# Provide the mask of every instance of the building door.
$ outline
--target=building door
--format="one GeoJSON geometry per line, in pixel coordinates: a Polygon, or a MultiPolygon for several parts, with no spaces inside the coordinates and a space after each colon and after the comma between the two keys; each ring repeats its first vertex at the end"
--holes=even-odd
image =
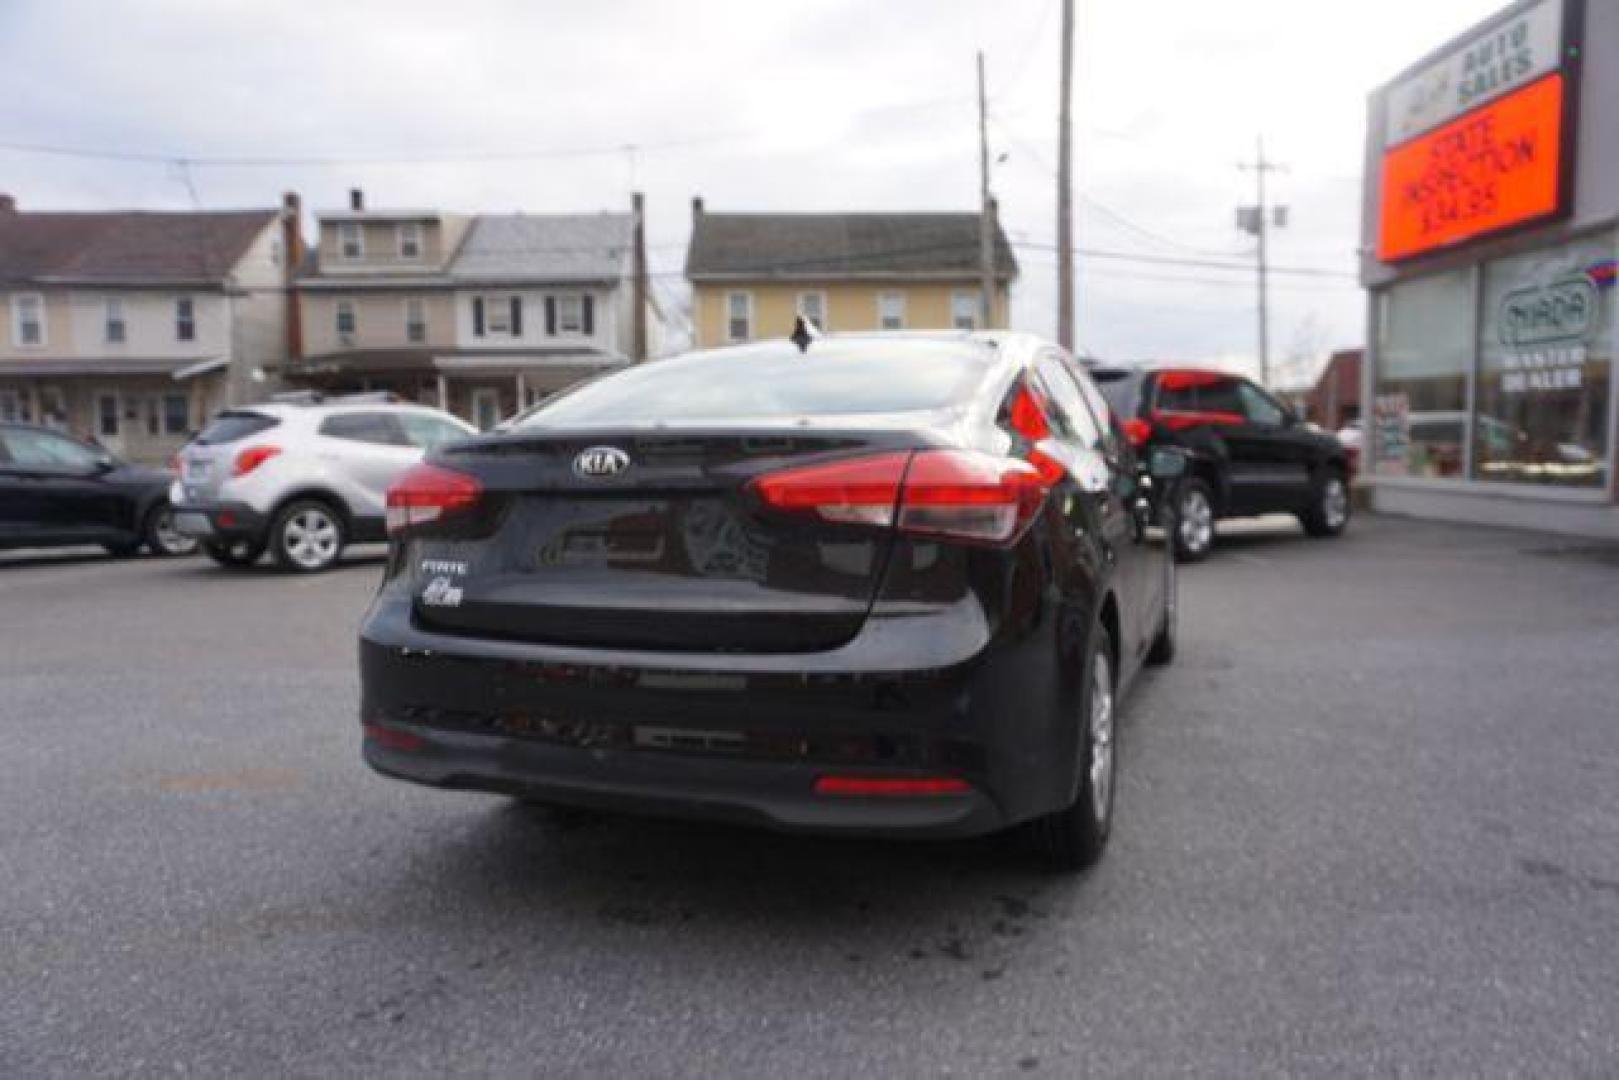
{"type": "Polygon", "coordinates": [[[103,390],[96,393],[94,400],[94,428],[93,433],[97,441],[108,450],[116,454],[121,454],[124,450],[121,396],[115,391],[103,390]]]}
{"type": "Polygon", "coordinates": [[[472,390],[472,413],[471,422],[481,431],[489,431],[499,423],[501,418],[499,391],[495,388],[481,387],[472,390]]]}

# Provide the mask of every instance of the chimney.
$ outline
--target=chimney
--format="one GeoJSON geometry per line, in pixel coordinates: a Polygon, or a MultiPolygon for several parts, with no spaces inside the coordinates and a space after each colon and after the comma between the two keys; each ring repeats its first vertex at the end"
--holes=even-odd
{"type": "Polygon", "coordinates": [[[632,360],[637,363],[648,359],[649,344],[648,337],[648,274],[645,231],[644,194],[638,191],[632,193],[633,245],[633,349],[632,360]]]}
{"type": "Polygon", "coordinates": [[[705,212],[704,201],[701,196],[695,196],[692,200],[692,211],[694,219],[703,216],[705,212]]]}
{"type": "Polygon", "coordinates": [[[0,192],[0,214],[13,214],[17,213],[15,197],[9,193],[0,192]]]}
{"type": "Polygon", "coordinates": [[[363,190],[357,187],[350,189],[349,196],[350,210],[356,212],[364,211],[364,199],[363,190]]]}
{"type": "Polygon", "coordinates": [[[297,192],[284,193],[281,220],[284,259],[286,359],[295,362],[302,359],[301,301],[295,287],[297,275],[301,271],[306,254],[301,221],[301,200],[297,192]]]}

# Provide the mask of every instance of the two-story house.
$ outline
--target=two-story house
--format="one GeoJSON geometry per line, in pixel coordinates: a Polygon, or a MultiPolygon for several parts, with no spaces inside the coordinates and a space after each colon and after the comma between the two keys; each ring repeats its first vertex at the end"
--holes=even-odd
{"type": "MultiPolygon", "coordinates": [[[[706,212],[702,198],[693,199],[693,227],[685,270],[693,291],[693,320],[696,345],[710,347],[790,334],[797,315],[804,315],[825,331],[904,329],[978,328],[983,325],[979,268],[979,214],[967,213],[718,214],[706,212]]],[[[1007,326],[1010,287],[1019,271],[1006,238],[997,225],[995,232],[995,287],[989,327],[1007,326]]]]}
{"type": "Polygon", "coordinates": [[[0,195],[0,417],[50,424],[96,440],[114,452],[147,463],[165,461],[212,411],[259,396],[287,351],[288,265],[299,256],[297,196],[289,195],[282,209],[217,212],[22,212],[10,196],[0,195]]]}
{"type": "Polygon", "coordinates": [[[288,380],[331,390],[390,390],[405,398],[446,408],[483,428],[580,379],[655,355],[662,340],[660,312],[647,287],[641,200],[637,195],[630,214],[558,215],[459,215],[430,210],[371,210],[356,189],[347,210],[321,214],[318,259],[298,280],[303,344],[302,359],[288,367],[288,380]]]}

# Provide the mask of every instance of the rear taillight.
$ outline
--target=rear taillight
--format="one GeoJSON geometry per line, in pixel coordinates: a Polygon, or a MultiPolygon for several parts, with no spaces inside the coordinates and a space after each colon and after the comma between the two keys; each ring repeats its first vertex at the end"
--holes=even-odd
{"type": "Polygon", "coordinates": [[[470,475],[428,464],[418,464],[402,475],[388,491],[386,501],[386,528],[391,535],[410,529],[435,523],[453,514],[475,508],[481,500],[483,489],[478,480],[470,475]]]}
{"type": "Polygon", "coordinates": [[[1013,540],[1037,512],[1049,488],[1049,481],[1029,462],[966,451],[930,450],[912,454],[892,453],[782,471],[757,478],[750,487],[771,509],[811,515],[832,523],[898,527],[900,531],[915,535],[993,544],[1013,540]]]}
{"type": "Polygon", "coordinates": [[[237,477],[244,476],[252,472],[267,461],[281,453],[281,448],[276,446],[252,446],[239,451],[234,459],[232,476],[237,477]]]}
{"type": "Polygon", "coordinates": [[[1126,438],[1133,447],[1139,449],[1145,446],[1149,442],[1152,431],[1152,426],[1150,422],[1138,417],[1126,419],[1122,425],[1126,438]]]}

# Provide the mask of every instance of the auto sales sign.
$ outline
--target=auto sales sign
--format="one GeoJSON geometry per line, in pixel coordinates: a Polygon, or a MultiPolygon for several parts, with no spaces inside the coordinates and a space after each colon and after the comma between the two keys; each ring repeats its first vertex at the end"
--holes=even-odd
{"type": "Polygon", "coordinates": [[[1514,9],[1391,85],[1386,96],[1377,255],[1385,263],[1402,260],[1534,221],[1549,219],[1567,211],[1566,168],[1573,87],[1566,66],[1574,44],[1565,6],[1580,0],[1538,0],[1514,9]]]}

